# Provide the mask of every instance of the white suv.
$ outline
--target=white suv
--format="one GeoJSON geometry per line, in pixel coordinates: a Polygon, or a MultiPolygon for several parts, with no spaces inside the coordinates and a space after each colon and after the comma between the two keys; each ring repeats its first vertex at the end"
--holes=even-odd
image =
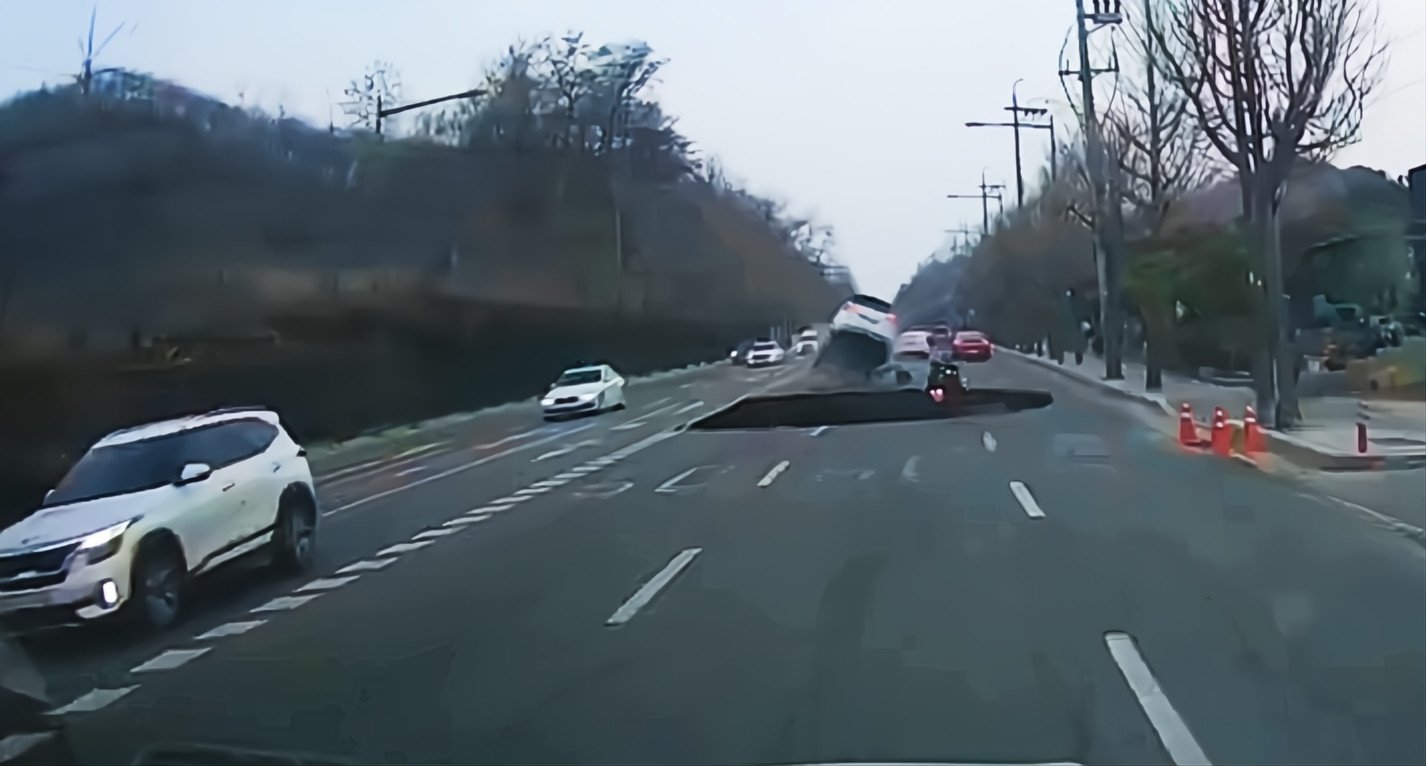
{"type": "Polygon", "coordinates": [[[277,414],[262,407],[236,407],[147,424],[110,433],[88,450],[48,495],[39,511],[0,532],[0,618],[15,630],[84,623],[122,611],[150,627],[165,627],[178,616],[188,579],[249,553],[268,547],[274,565],[289,570],[304,570],[313,558],[320,515],[306,453],[284,429],[277,414]]]}

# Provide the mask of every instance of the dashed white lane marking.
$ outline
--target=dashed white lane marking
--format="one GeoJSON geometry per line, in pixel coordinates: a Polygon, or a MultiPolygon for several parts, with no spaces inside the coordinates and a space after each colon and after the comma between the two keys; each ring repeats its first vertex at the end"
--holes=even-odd
{"type": "Polygon", "coordinates": [[[679,553],[658,573],[637,591],[606,620],[606,626],[619,626],[627,623],[682,571],[686,568],[701,551],[701,548],[689,548],[679,553]]]}
{"type": "Polygon", "coordinates": [[[989,452],[995,452],[997,447],[997,441],[989,431],[983,433],[981,441],[985,450],[989,452]]]}
{"type": "Polygon", "coordinates": [[[677,410],[672,414],[676,415],[681,415],[704,406],[704,402],[700,400],[691,403],[677,410]]]}
{"type": "Polygon", "coordinates": [[[467,514],[481,513],[490,514],[504,512],[515,506],[515,503],[494,503],[472,510],[467,514]]]}
{"type": "Polygon", "coordinates": [[[790,466],[790,461],[784,460],[773,467],[757,484],[758,487],[767,487],[783,472],[790,466]]]}
{"type": "Polygon", "coordinates": [[[542,494],[549,491],[552,487],[529,486],[521,489],[514,492],[513,495],[518,496],[530,496],[542,494]]]}
{"type": "Polygon", "coordinates": [[[141,673],[175,669],[212,650],[209,647],[201,649],[179,649],[166,651],[143,663],[131,669],[131,673],[141,673]]]}
{"type": "Polygon", "coordinates": [[[820,436],[820,435],[828,430],[830,426],[825,425],[817,427],[810,432],[809,436],[814,437],[820,436]]]}
{"type": "Polygon", "coordinates": [[[395,477],[403,477],[410,474],[422,471],[427,470],[427,466],[413,466],[413,467],[405,469],[394,474],[395,477]]]}
{"type": "Polygon", "coordinates": [[[919,481],[919,475],[917,469],[920,460],[920,456],[909,456],[902,470],[901,475],[902,480],[914,483],[919,481]]]}
{"type": "Polygon", "coordinates": [[[415,551],[434,543],[430,541],[420,541],[418,542],[407,542],[395,544],[377,552],[375,555],[379,557],[400,554],[415,551]]]}
{"type": "Polygon", "coordinates": [[[411,540],[432,540],[454,534],[457,530],[445,529],[427,529],[412,536],[411,540]]]}
{"type": "Polygon", "coordinates": [[[358,575],[350,575],[341,577],[322,578],[314,580],[306,584],[299,588],[293,592],[299,593],[314,592],[332,590],[343,586],[359,579],[358,575]]]}
{"type": "Polygon", "coordinates": [[[58,734],[52,731],[32,734],[14,734],[0,739],[0,763],[20,763],[20,756],[57,738],[58,734]]]}
{"type": "Polygon", "coordinates": [[[556,488],[565,484],[569,480],[555,477],[530,484],[529,487],[535,488],[539,487],[556,488]]]}
{"type": "Polygon", "coordinates": [[[581,474],[572,471],[568,471],[552,477],[553,480],[569,481],[575,479],[580,478],[581,474]]]}
{"type": "Polygon", "coordinates": [[[114,689],[93,689],[64,706],[51,711],[51,715],[65,715],[69,714],[93,712],[103,708],[138,688],[136,685],[114,689]]]}
{"type": "Polygon", "coordinates": [[[195,640],[202,641],[240,635],[264,624],[267,620],[252,620],[250,621],[236,621],[223,624],[195,637],[195,640]]]}
{"type": "Polygon", "coordinates": [[[1165,694],[1157,679],[1147,665],[1132,636],[1121,632],[1110,632],[1105,635],[1106,646],[1172,760],[1178,766],[1209,766],[1210,762],[1183,720],[1165,694]]]}
{"type": "Polygon", "coordinates": [[[264,604],[251,610],[252,613],[258,613],[290,610],[305,604],[319,597],[320,593],[300,596],[284,596],[275,598],[264,604]]]}
{"type": "Polygon", "coordinates": [[[510,495],[492,502],[496,503],[494,504],[510,505],[534,499],[534,495],[510,495]]]}
{"type": "Polygon", "coordinates": [[[339,575],[357,572],[376,571],[395,563],[396,559],[392,558],[382,558],[380,559],[371,559],[358,561],[344,567],[335,573],[339,575]]]}
{"type": "Polygon", "coordinates": [[[570,434],[593,428],[595,424],[591,423],[547,436],[504,451],[492,454],[464,464],[417,479],[401,486],[388,489],[354,500],[324,512],[324,517],[364,505],[389,496],[461,473],[496,460],[558,439],[567,438],[570,434]]]}
{"type": "Polygon", "coordinates": [[[443,523],[442,527],[456,527],[478,523],[487,520],[493,514],[485,513],[474,516],[463,516],[454,518],[443,523]]]}
{"type": "Polygon", "coordinates": [[[448,443],[447,441],[440,441],[415,447],[404,451],[393,456],[392,460],[398,460],[435,449],[448,443]]]}
{"type": "Polygon", "coordinates": [[[641,411],[646,411],[659,406],[671,399],[671,397],[664,397],[650,403],[641,408],[641,411]]]}
{"type": "Polygon", "coordinates": [[[1013,481],[1009,483],[1010,490],[1029,518],[1037,519],[1044,518],[1045,514],[1026,485],[1018,481],[1013,481]]]}

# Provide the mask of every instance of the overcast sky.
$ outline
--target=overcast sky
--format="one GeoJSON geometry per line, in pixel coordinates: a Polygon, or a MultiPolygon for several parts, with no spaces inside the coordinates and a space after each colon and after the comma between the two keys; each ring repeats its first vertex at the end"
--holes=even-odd
{"type": "MultiPolygon", "coordinates": [[[[890,297],[921,261],[945,240],[947,228],[980,225],[978,201],[946,199],[946,193],[973,193],[984,168],[993,181],[1015,186],[1010,130],[962,128],[967,120],[1001,120],[1016,78],[1022,103],[1041,97],[1062,101],[1058,58],[1074,18],[1071,0],[419,0],[100,0],[98,36],[127,24],[95,64],[154,72],[224,99],[277,107],[324,124],[343,87],[373,59],[388,59],[401,70],[407,99],[418,100],[470,88],[483,65],[518,38],[567,29],[583,30],[593,42],[644,39],[672,62],[663,70],[657,93],[688,136],[723,159],[732,175],[837,228],[840,260],[851,266],[863,289],[890,297]]],[[[1359,144],[1342,153],[1337,162],[1380,167],[1395,175],[1426,160],[1426,6],[1422,0],[1379,0],[1385,33],[1393,40],[1393,59],[1359,144]]],[[[0,4],[0,95],[61,81],[81,63],[76,40],[85,31],[93,0],[6,0],[0,4]]],[[[1047,142],[1043,131],[1025,132],[1026,178],[1033,178],[1047,142]]],[[[1062,125],[1073,118],[1059,107],[1062,125]]]]}

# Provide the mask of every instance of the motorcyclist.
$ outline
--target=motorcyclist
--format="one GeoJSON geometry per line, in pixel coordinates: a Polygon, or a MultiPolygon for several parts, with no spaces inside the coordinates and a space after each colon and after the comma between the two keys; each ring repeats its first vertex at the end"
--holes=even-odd
{"type": "Polygon", "coordinates": [[[931,356],[927,381],[927,390],[938,402],[955,399],[964,395],[966,390],[958,368],[949,349],[934,349],[931,356]]]}

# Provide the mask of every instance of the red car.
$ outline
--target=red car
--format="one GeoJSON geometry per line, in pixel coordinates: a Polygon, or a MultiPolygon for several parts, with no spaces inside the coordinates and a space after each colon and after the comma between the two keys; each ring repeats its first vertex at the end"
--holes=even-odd
{"type": "Polygon", "coordinates": [[[988,361],[992,354],[992,345],[983,333],[973,331],[963,331],[956,334],[952,342],[953,354],[955,358],[967,361],[988,361]]]}

